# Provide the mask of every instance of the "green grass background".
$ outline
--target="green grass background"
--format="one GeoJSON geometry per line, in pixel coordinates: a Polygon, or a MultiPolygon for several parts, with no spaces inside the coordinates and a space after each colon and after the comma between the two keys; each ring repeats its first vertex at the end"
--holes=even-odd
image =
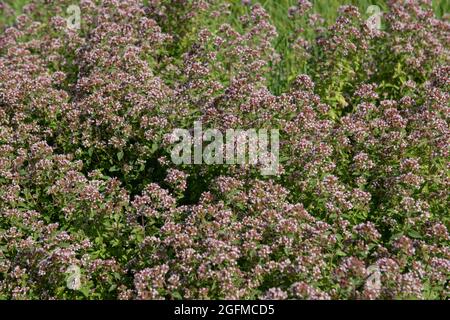
{"type": "MultiPolygon", "coordinates": [[[[378,5],[382,8],[386,8],[386,0],[312,0],[314,13],[315,12],[319,13],[330,22],[336,17],[336,12],[339,7],[344,4],[351,4],[359,7],[363,12],[369,5],[378,5]]],[[[269,0],[257,1],[253,0],[252,3],[259,2],[269,11],[276,24],[283,28],[284,19],[286,21],[286,16],[287,8],[296,4],[297,0],[269,0]]],[[[447,13],[450,6],[450,0],[432,0],[433,6],[436,13],[439,17],[447,13]]],[[[5,2],[15,9],[19,14],[24,5],[30,2],[29,0],[7,0],[0,2],[5,2]]],[[[241,0],[232,0],[227,2],[229,2],[235,5],[241,4],[241,0]]],[[[77,4],[75,0],[73,4],[77,4]]]]}
{"type": "MultiPolygon", "coordinates": [[[[313,7],[312,11],[318,13],[330,23],[336,18],[339,6],[346,4],[351,4],[359,7],[360,11],[364,13],[370,5],[378,5],[382,10],[386,10],[387,6],[385,0],[312,0],[313,7]]],[[[276,26],[280,35],[283,35],[289,23],[289,19],[286,14],[289,7],[296,5],[297,1],[295,0],[253,0],[252,3],[260,2],[265,9],[271,14],[272,21],[276,26]]],[[[449,12],[450,4],[450,0],[432,0],[434,10],[437,16],[440,17],[449,12]]],[[[0,1],[8,4],[16,10],[17,14],[20,14],[22,7],[30,1],[28,0],[7,0],[5,1],[0,1]]],[[[235,17],[241,13],[237,8],[242,7],[241,0],[224,0],[224,2],[228,2],[232,4],[235,17]]],[[[5,23],[3,14],[0,13],[0,21],[5,23]]],[[[73,4],[78,3],[75,0],[73,4]]]]}

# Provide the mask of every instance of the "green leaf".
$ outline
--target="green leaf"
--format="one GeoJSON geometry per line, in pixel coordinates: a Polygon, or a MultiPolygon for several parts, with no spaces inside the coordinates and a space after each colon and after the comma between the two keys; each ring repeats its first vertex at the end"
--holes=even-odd
{"type": "Polygon", "coordinates": [[[158,147],[159,147],[157,142],[156,142],[152,144],[151,148],[150,152],[151,150],[151,153],[153,153],[157,151],[158,147]]]}
{"type": "Polygon", "coordinates": [[[117,153],[117,157],[120,162],[122,160],[124,155],[123,151],[121,151],[117,153]]]}
{"type": "Polygon", "coordinates": [[[108,290],[110,292],[114,291],[117,287],[117,285],[116,284],[112,284],[108,290]]]}
{"type": "Polygon", "coordinates": [[[182,298],[181,294],[178,292],[176,291],[172,293],[173,298],[178,299],[176,300],[181,300],[182,298]]]}
{"type": "Polygon", "coordinates": [[[81,287],[79,291],[87,298],[89,298],[89,288],[85,287],[82,288],[81,287]]]}
{"type": "Polygon", "coordinates": [[[416,239],[421,239],[422,237],[422,235],[418,233],[418,232],[414,230],[410,230],[408,233],[409,236],[416,239]]]}
{"type": "Polygon", "coordinates": [[[345,256],[348,255],[344,252],[340,250],[337,250],[336,253],[337,256],[345,256]]]}

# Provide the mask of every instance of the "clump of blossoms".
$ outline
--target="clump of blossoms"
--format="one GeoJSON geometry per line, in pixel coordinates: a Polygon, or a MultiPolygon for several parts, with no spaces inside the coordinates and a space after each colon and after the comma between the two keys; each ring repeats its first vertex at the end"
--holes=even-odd
{"type": "Polygon", "coordinates": [[[67,28],[67,9],[71,1],[30,1],[15,20],[13,8],[0,2],[5,17],[0,24],[0,299],[449,299],[450,270],[450,217],[448,209],[450,61],[448,20],[435,18],[428,1],[388,1],[382,30],[370,29],[355,6],[342,6],[334,24],[327,25],[307,1],[300,1],[285,14],[296,26],[287,40],[295,57],[281,56],[277,44],[280,37],[269,13],[255,1],[236,4],[223,1],[146,1],[130,0],[80,1],[81,29],[67,28]],[[170,160],[171,144],[166,140],[174,128],[191,129],[199,119],[207,129],[278,129],[280,133],[280,168],[276,175],[264,176],[252,165],[174,165],[170,160]],[[69,270],[79,270],[76,288],[67,284],[69,270]],[[290,69],[285,79],[278,70],[289,61],[290,69]],[[232,17],[238,4],[239,20],[232,17]],[[310,38],[311,27],[318,36],[310,38]]]}

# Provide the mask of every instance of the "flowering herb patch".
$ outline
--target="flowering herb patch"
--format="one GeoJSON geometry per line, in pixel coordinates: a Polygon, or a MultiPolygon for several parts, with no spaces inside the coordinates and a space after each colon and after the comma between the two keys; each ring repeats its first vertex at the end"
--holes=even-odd
{"type": "MultiPolygon", "coordinates": [[[[309,1],[301,0],[284,13],[287,28],[282,33],[270,10],[255,1],[167,0],[42,1],[29,0],[18,17],[11,2],[0,0],[0,299],[450,299],[449,168],[450,26],[448,16],[435,16],[430,1],[390,0],[369,19],[354,6],[342,5],[332,23],[320,16],[309,1]],[[234,163],[212,161],[172,162],[173,132],[190,132],[196,122],[218,134],[232,130],[277,132],[276,172],[265,174],[259,161],[234,163]]],[[[208,144],[202,135],[199,142],[208,144]]]]}

